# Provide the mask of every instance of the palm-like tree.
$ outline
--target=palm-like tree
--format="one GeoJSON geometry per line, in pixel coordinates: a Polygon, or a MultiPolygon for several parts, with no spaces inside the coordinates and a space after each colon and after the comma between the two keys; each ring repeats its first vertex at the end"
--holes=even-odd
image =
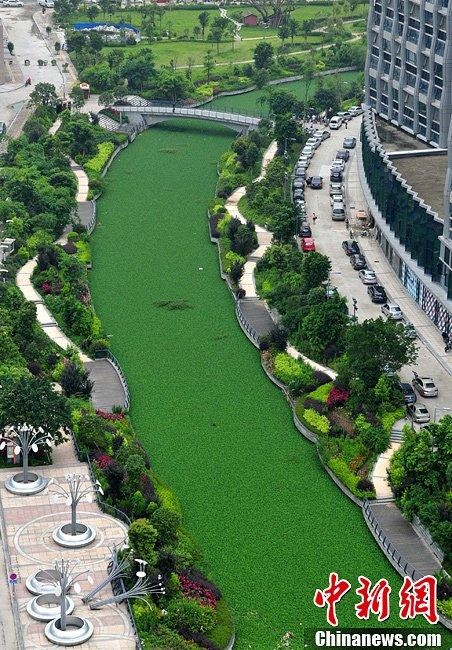
{"type": "Polygon", "coordinates": [[[201,28],[203,41],[205,37],[205,28],[206,28],[210,18],[209,14],[205,11],[204,11],[199,14],[198,18],[201,28]]]}

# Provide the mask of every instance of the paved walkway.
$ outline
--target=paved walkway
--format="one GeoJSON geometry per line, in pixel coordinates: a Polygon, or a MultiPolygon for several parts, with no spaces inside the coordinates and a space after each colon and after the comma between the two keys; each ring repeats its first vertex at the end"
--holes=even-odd
{"type": "MultiPolygon", "coordinates": [[[[55,559],[66,559],[79,561],[79,572],[88,569],[96,585],[106,576],[108,549],[114,543],[123,543],[128,531],[123,523],[103,513],[96,503],[81,502],[78,510],[79,520],[94,526],[97,531],[97,536],[93,543],[84,549],[65,549],[56,545],[51,536],[52,530],[66,520],[70,520],[69,510],[62,500],[56,499],[51,487],[36,495],[23,497],[10,494],[4,487],[4,480],[16,472],[11,469],[2,469],[0,473],[0,498],[4,516],[4,527],[13,571],[20,577],[14,592],[20,609],[20,621],[26,649],[55,647],[47,641],[44,635],[44,623],[33,620],[26,611],[26,604],[32,597],[25,585],[26,579],[40,569],[51,568],[55,559]]],[[[75,601],[75,614],[89,619],[94,624],[94,636],[83,646],[88,650],[133,650],[135,646],[134,634],[125,605],[109,606],[94,612],[82,603],[79,596],[71,592],[70,597],[75,601]]],[[[88,471],[87,465],[76,460],[72,442],[68,442],[53,449],[54,465],[32,469],[62,482],[67,474],[76,473],[87,475],[88,471]]],[[[84,575],[80,579],[82,594],[91,588],[84,575]]],[[[102,593],[102,598],[112,592],[108,586],[102,593]]],[[[15,646],[0,646],[8,650],[15,646]]],[[[92,480],[87,476],[86,485],[92,480]]]]}
{"type": "Polygon", "coordinates": [[[392,456],[401,446],[399,442],[391,442],[387,450],[378,457],[373,470],[371,479],[374,485],[377,499],[393,499],[394,497],[392,490],[389,484],[387,472],[392,456]]]}
{"type": "MultiPolygon", "coordinates": [[[[255,283],[254,273],[256,265],[263,256],[266,250],[270,247],[273,235],[271,232],[256,224],[256,231],[258,242],[258,248],[253,251],[247,258],[244,268],[244,272],[240,281],[239,285],[245,292],[247,299],[259,299],[255,283]]],[[[246,188],[242,186],[236,189],[226,201],[225,206],[228,212],[235,218],[239,219],[242,223],[246,223],[246,220],[241,213],[238,207],[238,202],[246,193],[246,188]]],[[[313,368],[330,375],[333,380],[337,374],[329,368],[323,366],[305,356],[292,346],[288,344],[287,353],[296,359],[300,358],[313,368]]],[[[253,328],[257,332],[264,332],[266,327],[268,331],[268,321],[264,323],[261,310],[257,311],[248,307],[247,314],[251,320],[249,321],[253,328]],[[256,312],[256,318],[252,317],[256,312]]],[[[269,163],[274,157],[277,151],[277,144],[274,140],[264,153],[262,163],[260,175],[252,182],[258,182],[264,178],[266,169],[269,163]]],[[[242,313],[244,313],[243,307],[246,301],[241,300],[241,305],[242,313]]],[[[264,300],[259,302],[268,310],[268,308],[264,300]]]]}

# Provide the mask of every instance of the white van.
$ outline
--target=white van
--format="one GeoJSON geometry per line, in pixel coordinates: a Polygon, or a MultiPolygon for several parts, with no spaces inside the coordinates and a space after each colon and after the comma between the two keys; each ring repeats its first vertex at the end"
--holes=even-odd
{"type": "Polygon", "coordinates": [[[337,116],[334,116],[330,119],[329,124],[330,129],[338,129],[342,126],[343,121],[342,117],[335,115],[337,116]]]}

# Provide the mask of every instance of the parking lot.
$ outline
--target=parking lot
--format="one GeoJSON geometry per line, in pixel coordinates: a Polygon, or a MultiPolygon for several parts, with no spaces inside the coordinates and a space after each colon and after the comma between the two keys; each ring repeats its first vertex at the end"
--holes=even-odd
{"type": "MultiPolygon", "coordinates": [[[[432,418],[439,419],[451,407],[452,383],[452,358],[445,353],[440,333],[406,292],[386,260],[377,242],[369,237],[361,237],[354,210],[366,209],[357,174],[356,149],[351,149],[345,172],[345,188],[346,210],[356,240],[367,260],[368,266],[375,271],[379,283],[385,287],[390,301],[398,304],[407,320],[413,324],[419,336],[416,342],[419,348],[418,365],[403,368],[400,374],[403,381],[411,382],[414,370],[420,375],[432,377],[439,389],[439,396],[435,398],[425,398],[418,396],[418,403],[425,403],[432,418]]],[[[319,190],[306,189],[306,211],[317,250],[330,258],[332,265],[330,281],[347,300],[351,314],[353,314],[353,297],[356,301],[358,321],[382,316],[381,305],[372,303],[367,293],[367,286],[360,281],[357,271],[353,270],[349,258],[342,249],[342,242],[350,238],[345,223],[332,221],[329,189],[330,167],[337,151],[342,148],[343,139],[347,136],[359,137],[361,118],[356,116],[348,124],[335,131],[331,130],[331,137],[320,144],[312,158],[308,171],[308,176],[319,175],[323,177],[323,188],[319,190]],[[312,217],[313,212],[317,217],[314,224],[312,217]]]]}

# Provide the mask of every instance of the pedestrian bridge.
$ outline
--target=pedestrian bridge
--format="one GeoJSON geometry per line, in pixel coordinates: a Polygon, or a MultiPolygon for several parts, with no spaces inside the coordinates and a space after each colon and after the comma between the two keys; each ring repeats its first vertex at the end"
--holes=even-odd
{"type": "Polygon", "coordinates": [[[214,121],[229,127],[236,131],[244,132],[248,132],[257,128],[261,119],[258,117],[239,114],[231,112],[218,111],[198,108],[163,106],[135,106],[115,105],[114,109],[126,115],[130,118],[133,114],[141,116],[148,126],[170,119],[177,118],[191,118],[214,121]]]}

